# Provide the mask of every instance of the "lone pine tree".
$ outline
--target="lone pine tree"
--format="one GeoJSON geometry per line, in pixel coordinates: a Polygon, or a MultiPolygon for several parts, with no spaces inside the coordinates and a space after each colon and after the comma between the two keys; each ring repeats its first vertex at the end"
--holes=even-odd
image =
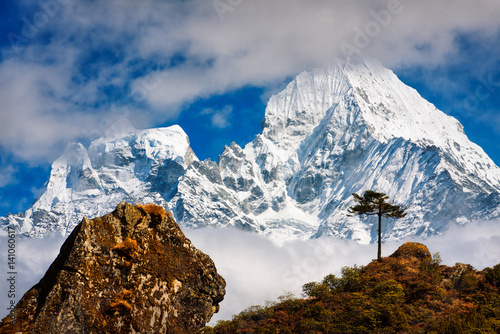
{"type": "Polygon", "coordinates": [[[370,190],[364,192],[363,197],[355,193],[352,194],[355,200],[358,204],[349,208],[349,212],[354,214],[371,216],[369,215],[378,215],[378,253],[377,257],[378,261],[381,261],[381,229],[382,217],[391,218],[402,218],[406,216],[405,210],[402,206],[393,204],[393,202],[386,202],[390,199],[385,193],[381,193],[370,190]]]}

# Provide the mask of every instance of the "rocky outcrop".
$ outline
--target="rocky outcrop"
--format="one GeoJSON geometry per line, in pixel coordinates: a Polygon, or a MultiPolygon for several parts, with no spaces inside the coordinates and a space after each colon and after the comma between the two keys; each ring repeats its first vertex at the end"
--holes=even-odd
{"type": "Polygon", "coordinates": [[[218,308],[225,292],[225,281],[217,272],[214,264],[210,257],[195,248],[182,232],[170,214],[161,207],[152,204],[134,206],[127,203],[120,203],[113,213],[90,220],[85,218],[74,230],[62,246],[60,253],[40,282],[27,292],[10,315],[5,318],[0,326],[0,333],[202,333],[205,325],[218,308]]]}
{"type": "Polygon", "coordinates": [[[432,256],[428,248],[424,244],[416,242],[406,242],[395,251],[390,257],[400,259],[408,259],[415,258],[419,260],[419,261],[428,260],[428,261],[432,260],[432,256]]]}

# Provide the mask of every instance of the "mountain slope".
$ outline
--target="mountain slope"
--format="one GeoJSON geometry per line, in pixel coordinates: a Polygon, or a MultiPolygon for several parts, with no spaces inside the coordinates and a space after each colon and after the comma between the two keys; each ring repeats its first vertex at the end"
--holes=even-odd
{"type": "Polygon", "coordinates": [[[280,297],[280,302],[268,303],[266,307],[253,306],[234,316],[231,321],[219,321],[214,328],[206,327],[205,333],[399,333],[498,333],[500,329],[500,264],[480,271],[469,265],[458,263],[451,267],[440,264],[440,257],[432,257],[426,246],[418,243],[405,243],[395,253],[381,261],[374,261],[365,266],[343,267],[341,277],[327,275],[322,282],[305,283],[303,289],[306,300],[287,296],[280,297]]]}
{"type": "Polygon", "coordinates": [[[369,189],[385,192],[399,203],[409,206],[409,215],[404,219],[384,225],[384,239],[396,239],[415,234],[425,236],[441,232],[450,222],[463,223],[475,219],[491,218],[499,215],[495,210],[499,203],[500,170],[479,147],[468,140],[459,122],[441,112],[400,81],[393,73],[375,62],[358,62],[302,73],[280,93],[270,99],[265,116],[262,133],[243,149],[234,144],[225,148],[216,164],[209,161],[191,165],[179,182],[178,192],[170,203],[177,217],[185,224],[191,226],[208,225],[212,226],[231,225],[246,228],[282,241],[295,238],[305,238],[326,234],[368,242],[375,237],[371,224],[354,217],[347,217],[347,208],[353,204],[351,194],[369,189]],[[193,192],[201,187],[204,192],[193,192]]]}
{"type": "Polygon", "coordinates": [[[47,187],[24,217],[12,216],[0,219],[0,224],[21,224],[23,233],[34,236],[52,233],[67,234],[83,215],[93,217],[107,211],[122,200],[151,202],[169,206],[180,224],[191,228],[232,226],[265,235],[278,242],[328,235],[368,242],[375,239],[374,222],[347,216],[347,208],[353,204],[351,193],[370,189],[386,193],[398,203],[409,207],[407,216],[397,221],[387,221],[383,228],[384,239],[399,239],[409,235],[427,236],[441,232],[452,224],[462,224],[481,219],[493,219],[500,215],[500,170],[479,146],[469,141],[458,121],[438,110],[376,61],[349,60],[299,75],[281,92],[270,99],[266,110],[261,134],[243,148],[234,143],[224,149],[216,162],[210,160],[198,161],[190,149],[187,137],[179,127],[138,131],[126,127],[114,134],[93,142],[88,149],[76,144],[55,163],[47,187]]]}

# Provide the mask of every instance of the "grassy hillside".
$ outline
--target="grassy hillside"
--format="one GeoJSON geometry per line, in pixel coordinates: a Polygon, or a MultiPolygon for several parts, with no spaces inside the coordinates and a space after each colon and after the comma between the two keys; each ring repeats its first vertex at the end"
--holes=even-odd
{"type": "Polygon", "coordinates": [[[482,271],[475,270],[472,266],[458,263],[452,267],[441,265],[439,254],[432,256],[425,245],[417,243],[405,243],[392,255],[364,266],[344,267],[342,271],[342,277],[326,276],[322,282],[313,282],[305,284],[303,288],[305,299],[294,298],[290,296],[281,298],[279,302],[264,306],[254,306],[233,317],[232,321],[221,321],[213,328],[207,327],[204,333],[453,333],[500,333],[500,264],[482,271]]]}

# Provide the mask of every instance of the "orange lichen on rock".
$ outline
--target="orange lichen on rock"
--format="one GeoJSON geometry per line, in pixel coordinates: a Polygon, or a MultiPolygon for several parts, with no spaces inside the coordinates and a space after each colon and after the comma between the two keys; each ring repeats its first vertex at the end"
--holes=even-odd
{"type": "Polygon", "coordinates": [[[132,313],[133,309],[131,305],[127,300],[131,298],[132,294],[132,290],[122,289],[122,291],[116,295],[112,302],[109,305],[108,313],[124,314],[127,313],[132,313]]]}
{"type": "Polygon", "coordinates": [[[111,249],[115,251],[120,255],[120,256],[125,257],[130,260],[137,258],[138,254],[138,246],[137,241],[134,240],[128,237],[123,241],[123,242],[116,245],[111,249]]]}
{"type": "Polygon", "coordinates": [[[146,204],[138,204],[137,207],[141,209],[147,214],[159,217],[162,219],[166,216],[164,215],[169,215],[169,213],[167,213],[163,207],[150,203],[146,204]]]}
{"type": "Polygon", "coordinates": [[[173,215],[162,207],[151,203],[147,203],[149,204],[138,204],[137,206],[141,211],[143,215],[143,218],[146,219],[149,217],[150,224],[152,224],[152,226],[156,226],[161,224],[163,220],[167,217],[172,220],[173,220],[173,215]]]}
{"type": "Polygon", "coordinates": [[[118,314],[131,313],[133,310],[133,308],[127,301],[123,300],[116,300],[111,303],[109,307],[109,312],[112,313],[118,314]]]}
{"type": "Polygon", "coordinates": [[[127,299],[131,297],[132,296],[132,292],[131,290],[123,289],[122,290],[117,296],[119,298],[123,299],[127,299]]]}

